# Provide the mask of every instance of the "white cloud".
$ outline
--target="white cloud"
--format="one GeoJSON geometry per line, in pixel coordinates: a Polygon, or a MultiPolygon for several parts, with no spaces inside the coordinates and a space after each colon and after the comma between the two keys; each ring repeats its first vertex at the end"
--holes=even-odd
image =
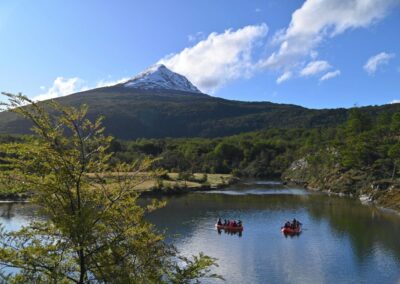
{"type": "Polygon", "coordinates": [[[47,92],[41,94],[33,98],[34,101],[39,101],[51,99],[71,94],[79,91],[83,89],[82,85],[84,81],[81,79],[77,77],[71,78],[57,77],[54,81],[52,86],[47,90],[47,92]]]}
{"type": "Polygon", "coordinates": [[[366,72],[370,75],[374,74],[377,70],[378,67],[382,65],[388,64],[389,60],[395,57],[395,54],[391,53],[382,52],[374,56],[370,57],[363,67],[366,72]]]}
{"type": "Polygon", "coordinates": [[[340,75],[341,73],[340,69],[335,71],[327,72],[326,74],[322,76],[319,80],[322,81],[328,80],[336,77],[340,75]]]}
{"type": "Polygon", "coordinates": [[[268,31],[266,24],[247,26],[235,31],[227,30],[223,33],[212,33],[205,39],[193,46],[185,49],[178,53],[162,58],[158,63],[163,64],[175,72],[184,75],[193,83],[203,91],[212,93],[221,86],[231,81],[239,78],[251,76],[255,70],[255,66],[252,60],[252,55],[255,44],[261,39],[265,37],[268,31]]]}
{"type": "Polygon", "coordinates": [[[110,81],[108,80],[101,80],[97,82],[96,87],[97,88],[112,86],[118,84],[123,83],[127,81],[132,78],[126,77],[119,79],[110,81]]]}
{"type": "Polygon", "coordinates": [[[319,46],[324,39],[331,38],[344,32],[350,29],[361,28],[365,28],[383,18],[393,6],[399,4],[400,0],[327,0],[323,1],[319,0],[306,0],[303,5],[292,14],[291,22],[287,28],[276,33],[273,42],[279,45],[278,50],[272,53],[268,58],[261,60],[259,64],[265,68],[269,68],[281,70],[295,69],[298,65],[298,61],[305,56],[309,56],[312,51],[319,46]]]}
{"type": "Polygon", "coordinates": [[[204,40],[205,38],[204,32],[200,31],[198,32],[197,33],[188,35],[188,41],[191,42],[195,42],[200,40],[204,40]]]}
{"type": "Polygon", "coordinates": [[[285,72],[279,77],[278,78],[276,81],[277,84],[279,84],[285,81],[290,79],[292,77],[292,73],[291,71],[287,71],[285,72]]]}
{"type": "Polygon", "coordinates": [[[396,99],[394,100],[393,100],[389,103],[391,104],[395,104],[400,103],[400,99],[396,99]]]}
{"type": "Polygon", "coordinates": [[[314,60],[318,57],[318,52],[314,50],[313,49],[310,53],[310,57],[313,61],[314,60]]]}
{"type": "Polygon", "coordinates": [[[325,71],[331,67],[329,63],[327,61],[323,61],[319,60],[321,61],[312,61],[308,63],[306,67],[305,67],[300,71],[300,75],[303,76],[311,76],[322,72],[325,71]]]}
{"type": "MultiPolygon", "coordinates": [[[[84,85],[85,81],[77,77],[69,78],[65,78],[60,76],[55,79],[52,85],[46,92],[33,97],[33,101],[40,101],[52,99],[72,94],[78,92],[80,92],[95,88],[107,87],[122,83],[127,81],[132,78],[124,77],[120,79],[114,80],[101,80],[97,82],[95,86],[91,87],[84,85]]],[[[46,87],[45,86],[41,86],[40,89],[45,91],[46,87]]]]}
{"type": "Polygon", "coordinates": [[[262,12],[262,9],[258,8],[257,9],[256,7],[255,12],[258,13],[262,12]]]}
{"type": "MultiPolygon", "coordinates": [[[[272,47],[276,50],[266,56],[254,57],[254,47],[258,42],[267,43],[265,39],[268,29],[266,25],[251,25],[235,31],[228,30],[221,34],[212,33],[192,47],[186,48],[179,53],[170,55],[163,58],[158,62],[164,64],[175,72],[183,74],[203,91],[212,92],[228,82],[239,78],[252,76],[256,71],[269,70],[282,73],[277,80],[278,84],[292,77],[299,76],[308,76],[326,71],[329,67],[317,60],[318,54],[318,47],[325,41],[349,30],[360,28],[366,28],[384,18],[393,7],[400,4],[400,0],[306,0],[292,15],[291,20],[287,28],[277,31],[272,39],[272,47]],[[313,66],[303,66],[307,59],[320,64],[313,66]]],[[[198,41],[197,35],[189,35],[189,41],[198,41]]],[[[326,76],[324,80],[332,78],[333,73],[326,76]]],[[[259,12],[262,10],[256,7],[255,12],[259,12]]]]}

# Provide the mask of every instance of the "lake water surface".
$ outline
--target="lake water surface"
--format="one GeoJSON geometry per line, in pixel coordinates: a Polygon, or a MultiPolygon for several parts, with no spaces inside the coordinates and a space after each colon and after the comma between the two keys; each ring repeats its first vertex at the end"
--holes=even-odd
{"type": "MultiPolygon", "coordinates": [[[[151,214],[148,218],[161,230],[166,230],[168,242],[172,243],[186,256],[203,252],[218,259],[219,266],[215,271],[226,279],[226,283],[400,283],[400,216],[395,214],[364,205],[356,200],[315,193],[292,187],[286,187],[277,182],[257,181],[248,181],[222,190],[206,192],[198,192],[180,196],[164,197],[169,202],[166,207],[151,214]],[[215,230],[214,225],[218,217],[243,220],[244,230],[241,235],[235,234],[219,233],[215,230]],[[280,228],[285,221],[295,217],[303,223],[303,232],[298,236],[286,237],[280,232],[280,228]]],[[[0,209],[0,220],[7,229],[15,229],[28,221],[33,216],[27,205],[15,204],[1,204],[0,209]]],[[[206,280],[206,283],[223,283],[222,281],[206,280]]]]}

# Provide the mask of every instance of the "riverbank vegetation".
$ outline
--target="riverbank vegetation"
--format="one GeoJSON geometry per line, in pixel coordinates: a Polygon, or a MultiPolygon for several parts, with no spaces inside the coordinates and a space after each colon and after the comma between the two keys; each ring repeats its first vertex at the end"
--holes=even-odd
{"type": "Polygon", "coordinates": [[[366,199],[400,211],[399,197],[400,183],[400,113],[383,113],[375,114],[359,108],[354,108],[349,111],[348,121],[337,127],[319,128],[270,129],[222,138],[210,139],[195,138],[187,139],[140,139],[133,141],[112,141],[112,148],[115,153],[112,162],[133,160],[142,157],[155,157],[159,158],[154,167],[174,171],[217,173],[231,173],[240,177],[279,178],[317,189],[360,196],[366,199]]]}
{"type": "Polygon", "coordinates": [[[79,109],[62,106],[54,102],[46,103],[46,109],[22,96],[9,95],[10,100],[7,108],[33,121],[35,136],[30,143],[15,143],[11,141],[1,144],[3,170],[0,173],[0,180],[12,189],[33,192],[30,200],[44,218],[31,221],[29,225],[17,231],[7,232],[0,228],[0,281],[8,283],[191,283],[195,280],[206,277],[219,277],[210,272],[210,267],[216,265],[215,259],[202,254],[189,258],[179,255],[175,248],[165,243],[163,235],[159,234],[150,223],[143,219],[146,214],[163,206],[163,204],[155,200],[146,206],[137,205],[138,192],[135,188],[147,180],[150,176],[142,174],[148,171],[151,160],[145,159],[128,164],[124,163],[110,164],[110,154],[108,149],[112,138],[104,135],[100,118],[93,122],[86,118],[87,107],[83,106],[79,109]],[[112,186],[108,186],[106,175],[112,171],[120,174],[113,177],[112,186]],[[56,111],[56,115],[48,115],[47,107],[56,111]],[[4,275],[7,270],[10,274],[4,275]]]}
{"type": "MultiPolygon", "coordinates": [[[[186,138],[140,139],[129,141],[114,139],[108,151],[113,154],[109,161],[111,166],[123,162],[129,163],[133,161],[147,158],[156,159],[150,169],[162,169],[168,172],[186,173],[223,174],[232,174],[239,177],[266,178],[280,178],[312,188],[354,195],[399,210],[398,197],[400,165],[400,113],[394,111],[382,112],[374,112],[372,108],[354,108],[348,111],[347,120],[339,126],[310,128],[274,128],[227,137],[209,139],[203,138],[186,138]]],[[[27,137],[2,136],[3,140],[16,140],[16,144],[22,139],[32,139],[27,137]]],[[[159,185],[171,185],[168,181],[159,185]]]]}
{"type": "MultiPolygon", "coordinates": [[[[133,188],[138,194],[176,194],[189,192],[197,190],[209,190],[224,187],[233,183],[238,180],[229,174],[214,174],[198,173],[184,172],[174,173],[158,170],[155,175],[154,172],[129,173],[118,173],[108,172],[101,175],[102,182],[107,184],[110,187],[118,186],[120,176],[125,175],[129,176],[134,175],[141,176],[139,175],[147,176],[147,178],[133,188]]],[[[91,173],[88,177],[96,178],[98,174],[91,173]]]]}

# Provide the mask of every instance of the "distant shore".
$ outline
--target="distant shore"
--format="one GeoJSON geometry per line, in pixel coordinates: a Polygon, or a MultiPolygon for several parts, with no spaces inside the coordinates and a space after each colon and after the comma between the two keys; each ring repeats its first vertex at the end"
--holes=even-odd
{"type": "Polygon", "coordinates": [[[400,190],[397,186],[396,187],[397,183],[393,182],[393,184],[387,188],[383,189],[379,189],[376,185],[378,182],[369,185],[359,189],[358,191],[353,192],[342,190],[343,191],[334,190],[338,187],[335,186],[329,187],[329,185],[319,185],[314,183],[310,184],[306,182],[301,180],[297,180],[285,179],[284,182],[286,184],[291,184],[301,186],[308,190],[322,192],[330,195],[345,196],[358,199],[364,204],[372,205],[384,210],[391,211],[400,214],[400,190]]]}

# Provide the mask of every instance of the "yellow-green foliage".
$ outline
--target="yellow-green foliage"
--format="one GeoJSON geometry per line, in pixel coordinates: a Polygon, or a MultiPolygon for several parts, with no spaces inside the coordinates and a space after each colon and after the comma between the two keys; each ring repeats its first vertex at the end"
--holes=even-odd
{"type": "Polygon", "coordinates": [[[31,201],[38,207],[45,220],[32,221],[27,227],[15,232],[6,232],[0,229],[0,272],[3,268],[12,267],[19,268],[7,278],[6,282],[17,283],[173,283],[187,283],[199,277],[216,276],[209,273],[209,267],[215,264],[214,259],[203,255],[191,260],[180,257],[175,250],[163,242],[163,235],[158,234],[150,223],[146,222],[143,217],[146,213],[162,206],[155,201],[145,208],[136,203],[138,196],[135,187],[149,179],[149,175],[141,174],[149,167],[149,161],[131,164],[119,164],[110,170],[109,161],[112,154],[107,151],[112,138],[104,136],[100,118],[93,123],[86,118],[87,106],[78,109],[63,106],[56,103],[37,104],[21,95],[8,95],[10,100],[7,106],[13,111],[33,121],[36,137],[28,144],[2,144],[0,151],[8,154],[3,158],[10,167],[11,171],[4,172],[0,178],[10,187],[30,191],[34,193],[31,201]],[[106,175],[111,171],[115,172],[112,187],[107,182],[106,175]],[[177,265],[179,260],[187,263],[187,269],[177,265]]]}

